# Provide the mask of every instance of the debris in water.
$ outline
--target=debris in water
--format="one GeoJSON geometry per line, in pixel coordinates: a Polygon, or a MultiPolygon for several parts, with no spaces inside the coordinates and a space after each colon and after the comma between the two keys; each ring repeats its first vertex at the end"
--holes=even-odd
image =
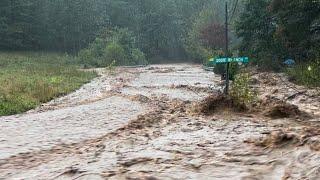
{"type": "Polygon", "coordinates": [[[279,148],[284,147],[290,145],[297,146],[301,146],[308,145],[312,151],[320,151],[320,130],[315,128],[303,128],[305,129],[300,129],[296,130],[292,129],[286,130],[278,130],[268,133],[268,135],[262,138],[255,139],[251,139],[244,141],[247,143],[251,143],[257,146],[271,148],[279,148]]]}
{"type": "Polygon", "coordinates": [[[128,167],[135,165],[136,164],[147,162],[152,161],[154,160],[151,158],[134,158],[136,159],[132,159],[128,161],[121,163],[119,163],[123,166],[128,167]]]}
{"type": "MultiPolygon", "coordinates": [[[[252,142],[253,143],[257,146],[268,147],[268,148],[281,147],[285,145],[294,144],[296,144],[300,142],[300,138],[296,134],[292,133],[288,133],[283,131],[284,130],[278,130],[280,131],[275,131],[270,133],[268,136],[264,137],[252,142]]],[[[249,140],[248,142],[250,142],[249,140]]]]}
{"type": "Polygon", "coordinates": [[[243,112],[248,110],[246,106],[243,104],[236,103],[235,100],[232,99],[232,97],[229,97],[219,92],[217,92],[209,96],[199,103],[196,103],[192,106],[191,111],[192,112],[195,114],[202,114],[209,115],[217,112],[221,110],[229,110],[234,111],[243,112]]]}
{"type": "Polygon", "coordinates": [[[287,118],[300,118],[307,119],[311,117],[306,113],[301,111],[300,111],[298,107],[296,105],[290,104],[284,102],[280,102],[280,103],[274,105],[267,110],[264,114],[265,116],[270,117],[274,119],[287,118]]]}
{"type": "Polygon", "coordinates": [[[316,151],[320,151],[320,137],[316,137],[318,138],[312,138],[310,139],[308,144],[309,144],[311,150],[316,151]]]}
{"type": "Polygon", "coordinates": [[[135,101],[137,101],[143,103],[147,103],[151,101],[147,96],[142,95],[138,94],[138,95],[131,96],[130,99],[130,100],[135,101]]]}
{"type": "Polygon", "coordinates": [[[174,68],[168,68],[166,69],[159,69],[154,71],[153,73],[170,73],[175,72],[174,68]]]}
{"type": "MultiPolygon", "coordinates": [[[[195,93],[212,93],[212,92],[211,88],[207,87],[196,86],[186,85],[171,85],[171,87],[169,88],[174,89],[183,89],[187,90],[192,91],[195,93]]],[[[195,84],[197,84],[196,82],[195,84]]]]}
{"type": "Polygon", "coordinates": [[[158,111],[154,112],[148,113],[144,115],[139,115],[137,119],[136,120],[132,120],[127,126],[128,127],[124,127],[124,129],[142,129],[146,127],[151,127],[153,124],[158,123],[163,119],[161,112],[157,112],[158,111]]]}

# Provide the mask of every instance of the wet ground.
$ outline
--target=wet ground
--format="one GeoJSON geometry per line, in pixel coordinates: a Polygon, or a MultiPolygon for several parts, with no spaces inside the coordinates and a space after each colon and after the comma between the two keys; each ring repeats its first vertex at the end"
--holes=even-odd
{"type": "Polygon", "coordinates": [[[65,97],[59,98],[25,114],[0,118],[0,179],[148,179],[287,179],[320,179],[320,145],[319,116],[319,105],[318,96],[310,97],[310,92],[304,92],[303,87],[296,87],[304,93],[292,92],[275,79],[272,85],[262,81],[254,85],[261,93],[261,98],[289,98],[290,103],[299,105],[299,108],[311,114],[312,118],[304,120],[294,118],[274,119],[254,114],[236,113],[228,111],[224,111],[208,116],[190,113],[190,108],[193,104],[202,100],[219,88],[220,78],[211,72],[203,71],[200,66],[185,64],[176,64],[172,65],[159,65],[137,69],[119,68],[114,76],[102,69],[97,70],[101,76],[97,78],[77,91],[65,97]],[[262,141],[270,136],[271,141],[262,141]]]}

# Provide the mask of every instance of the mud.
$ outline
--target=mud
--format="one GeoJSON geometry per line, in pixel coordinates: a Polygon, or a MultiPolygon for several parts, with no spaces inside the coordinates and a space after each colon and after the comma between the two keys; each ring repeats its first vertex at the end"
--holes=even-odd
{"type": "MultiPolygon", "coordinates": [[[[293,179],[316,179],[320,178],[319,125],[320,120],[316,115],[320,113],[314,107],[318,106],[317,102],[313,102],[317,97],[306,99],[314,104],[308,108],[304,103],[295,105],[299,108],[313,114],[312,118],[305,121],[291,117],[272,119],[259,114],[236,113],[231,111],[209,114],[193,114],[189,112],[191,107],[204,101],[212,92],[222,88],[217,86],[220,78],[212,73],[203,71],[200,66],[185,64],[160,65],[143,68],[131,69],[122,68],[118,69],[116,75],[112,76],[102,69],[97,70],[101,76],[68,96],[59,98],[40,107],[36,110],[20,115],[0,118],[1,131],[0,136],[0,179],[149,179],[293,179]]],[[[273,96],[278,99],[280,94],[272,94],[268,92],[270,84],[260,90],[262,96],[273,96]]],[[[278,85],[279,91],[285,91],[282,86],[278,85]]],[[[295,104],[296,99],[294,97],[289,103],[295,104]]]]}

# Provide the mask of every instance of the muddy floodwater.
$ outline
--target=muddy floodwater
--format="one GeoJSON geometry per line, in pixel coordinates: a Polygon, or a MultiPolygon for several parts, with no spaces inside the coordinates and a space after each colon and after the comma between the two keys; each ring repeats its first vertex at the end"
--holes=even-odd
{"type": "Polygon", "coordinates": [[[189,112],[192,105],[203,100],[212,93],[221,90],[219,77],[212,72],[204,71],[201,66],[186,64],[175,64],[171,65],[156,65],[140,68],[118,68],[113,76],[104,69],[96,69],[100,76],[73,93],[44,104],[36,109],[20,115],[0,117],[0,179],[110,179],[114,180],[129,179],[205,179],[305,179],[316,180],[320,179],[320,101],[319,96],[300,87],[290,89],[275,77],[271,84],[267,82],[270,78],[263,79],[263,75],[256,75],[258,83],[253,84],[259,92],[261,98],[287,98],[288,102],[296,106],[308,114],[309,119],[300,119],[296,117],[280,118],[272,118],[261,115],[223,111],[209,115],[195,114],[189,112]],[[302,93],[295,93],[300,88],[302,93]]]}

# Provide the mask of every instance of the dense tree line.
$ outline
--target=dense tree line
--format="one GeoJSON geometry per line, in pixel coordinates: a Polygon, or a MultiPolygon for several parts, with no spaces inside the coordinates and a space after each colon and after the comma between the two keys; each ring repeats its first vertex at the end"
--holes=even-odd
{"type": "Polygon", "coordinates": [[[47,50],[73,52],[77,52],[87,46],[102,32],[106,29],[115,28],[127,28],[134,33],[135,37],[140,49],[150,57],[162,56],[165,58],[177,58],[185,55],[183,44],[183,37],[191,23],[189,21],[193,14],[202,9],[205,5],[207,1],[202,1],[192,0],[188,1],[182,0],[92,0],[78,0],[74,1],[64,0],[2,0],[0,3],[0,49],[5,50],[47,50]]]}
{"type": "Polygon", "coordinates": [[[222,55],[225,42],[224,31],[224,3],[229,1],[230,23],[230,41],[232,50],[254,58],[258,64],[268,67],[274,66],[278,67],[284,58],[290,58],[302,61],[314,59],[318,56],[320,37],[319,32],[320,16],[319,0],[205,0],[89,0],[78,0],[74,1],[66,0],[0,0],[0,50],[44,50],[77,53],[84,49],[88,50],[81,53],[86,60],[92,56],[102,58],[111,57],[112,59],[125,58],[134,61],[138,57],[143,57],[157,61],[164,59],[189,59],[201,61],[213,56],[222,55]],[[120,53],[110,53],[111,49],[120,53]]]}
{"type": "Polygon", "coordinates": [[[94,0],[90,1],[82,0],[73,1],[63,0],[1,0],[0,5],[0,36],[1,40],[0,45],[0,49],[15,50],[55,50],[72,52],[80,49],[85,46],[95,37],[98,30],[106,24],[108,20],[105,11],[105,6],[102,1],[94,0]]]}
{"type": "Polygon", "coordinates": [[[315,60],[319,58],[320,44],[320,1],[316,0],[248,0],[245,5],[245,9],[237,23],[236,28],[238,37],[242,38],[242,42],[240,49],[243,54],[249,55],[255,59],[257,64],[265,68],[271,68],[277,70],[281,67],[281,63],[286,59],[294,59],[296,62],[301,63],[315,60]]]}

